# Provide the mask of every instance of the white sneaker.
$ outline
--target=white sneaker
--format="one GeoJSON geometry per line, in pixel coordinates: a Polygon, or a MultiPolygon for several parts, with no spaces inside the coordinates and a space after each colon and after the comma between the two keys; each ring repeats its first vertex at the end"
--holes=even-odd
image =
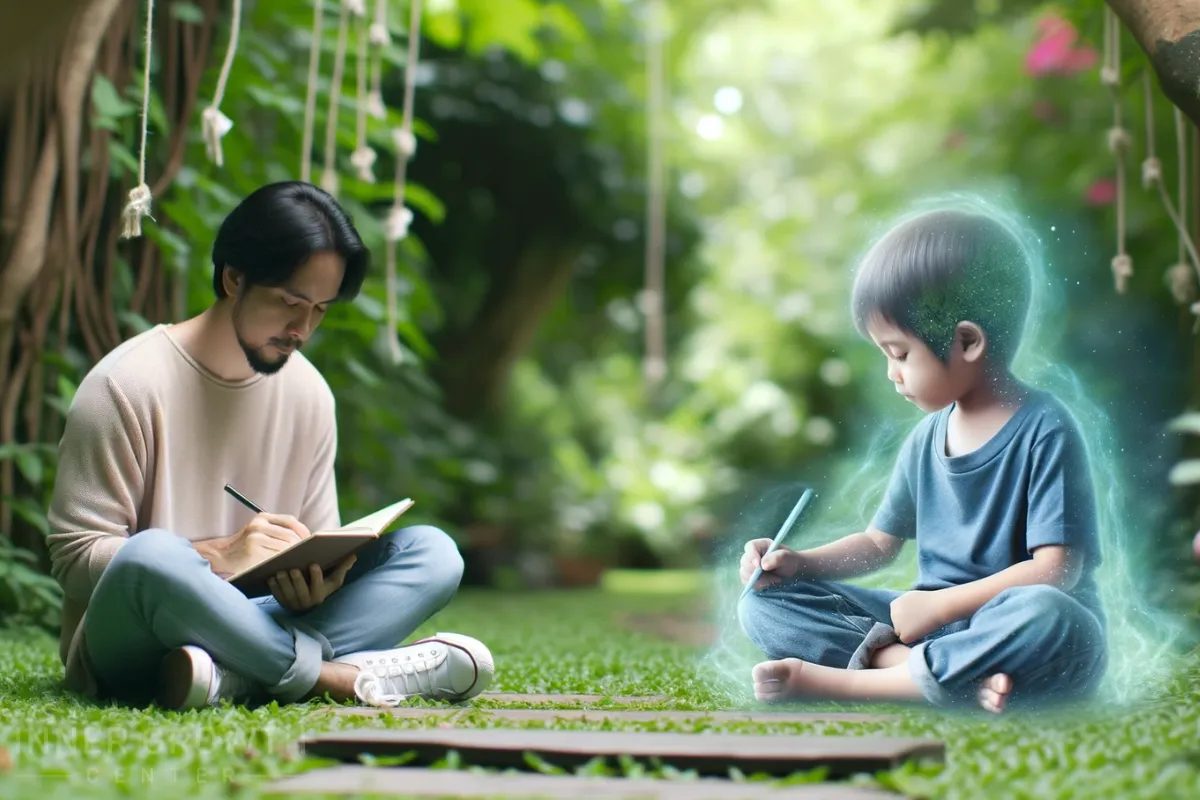
{"type": "Polygon", "coordinates": [[[406,699],[416,697],[426,699],[457,702],[472,698],[486,689],[494,674],[494,662],[491,652],[482,642],[464,635],[438,632],[435,636],[393,649],[353,653],[337,658],[336,662],[354,664],[360,671],[355,683],[355,693],[362,702],[376,706],[395,706],[406,699]]]}
{"type": "Polygon", "coordinates": [[[196,646],[188,645],[168,653],[161,661],[157,702],[163,708],[180,710],[195,709],[219,705],[223,698],[235,702],[249,699],[255,692],[254,684],[249,680],[217,664],[207,652],[196,646]]]}

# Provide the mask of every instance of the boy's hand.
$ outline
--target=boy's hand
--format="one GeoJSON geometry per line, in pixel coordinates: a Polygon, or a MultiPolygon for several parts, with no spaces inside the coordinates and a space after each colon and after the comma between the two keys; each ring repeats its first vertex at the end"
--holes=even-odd
{"type": "Polygon", "coordinates": [[[800,570],[802,559],[799,553],[782,545],[764,558],[763,555],[772,543],[771,539],[761,538],[747,542],[739,567],[739,579],[742,586],[747,583],[761,562],[764,572],[754,588],[759,589],[796,576],[800,570]]]}
{"type": "Polygon", "coordinates": [[[268,585],[274,598],[287,610],[296,613],[306,611],[319,605],[342,586],[347,573],[358,557],[353,553],[337,565],[328,577],[324,576],[319,565],[311,563],[307,582],[303,572],[299,569],[281,571],[268,578],[268,585]]]}
{"type": "Polygon", "coordinates": [[[943,619],[943,611],[936,592],[915,590],[904,593],[891,602],[890,607],[892,626],[901,642],[909,644],[917,641],[947,624],[943,619]]]}

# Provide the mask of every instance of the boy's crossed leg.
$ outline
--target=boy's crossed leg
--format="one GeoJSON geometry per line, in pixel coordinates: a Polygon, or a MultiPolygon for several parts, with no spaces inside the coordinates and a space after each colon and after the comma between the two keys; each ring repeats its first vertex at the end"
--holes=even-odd
{"type": "Polygon", "coordinates": [[[1083,605],[1057,589],[1042,585],[1014,587],[999,594],[969,619],[948,625],[909,647],[898,642],[890,627],[890,603],[902,592],[872,589],[828,581],[792,581],[747,594],[738,611],[747,636],[771,659],[753,668],[756,695],[760,700],[783,701],[805,697],[870,701],[926,701],[947,707],[975,703],[998,713],[1012,701],[1068,701],[1090,695],[1103,675],[1106,657],[1101,624],[1083,605]]]}

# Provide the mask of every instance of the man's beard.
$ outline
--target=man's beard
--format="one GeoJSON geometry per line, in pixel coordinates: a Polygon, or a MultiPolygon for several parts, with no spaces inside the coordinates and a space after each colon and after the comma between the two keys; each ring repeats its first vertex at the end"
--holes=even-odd
{"type": "Polygon", "coordinates": [[[294,348],[293,352],[300,349],[300,343],[294,340],[287,343],[270,340],[267,345],[259,348],[252,347],[238,334],[237,338],[240,346],[250,366],[256,373],[264,375],[273,375],[283,368],[287,362],[290,354],[281,354],[274,360],[270,360],[264,355],[264,351],[273,343],[277,343],[284,347],[290,345],[294,348]]]}
{"type": "Polygon", "coordinates": [[[302,342],[298,339],[269,339],[266,344],[258,347],[252,347],[242,336],[237,327],[235,315],[234,331],[238,342],[250,367],[258,374],[265,375],[273,375],[283,368],[287,362],[290,354],[281,354],[271,361],[264,353],[270,345],[277,345],[281,347],[291,347],[294,353],[301,348],[302,342]]]}

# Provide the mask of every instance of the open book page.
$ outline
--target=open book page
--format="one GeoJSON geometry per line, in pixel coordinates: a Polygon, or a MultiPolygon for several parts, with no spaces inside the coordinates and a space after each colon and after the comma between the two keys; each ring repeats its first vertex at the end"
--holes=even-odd
{"type": "Polygon", "coordinates": [[[339,532],[362,529],[367,529],[379,535],[387,531],[388,527],[400,516],[415,504],[412,499],[405,499],[346,524],[332,532],[339,532]]]}

